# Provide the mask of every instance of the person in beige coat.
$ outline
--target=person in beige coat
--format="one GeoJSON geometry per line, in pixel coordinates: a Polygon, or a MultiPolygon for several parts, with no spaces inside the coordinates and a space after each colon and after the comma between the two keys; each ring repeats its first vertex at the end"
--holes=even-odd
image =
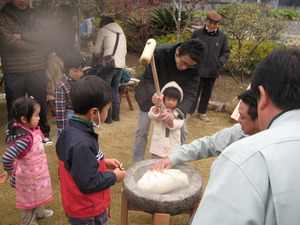
{"type": "Polygon", "coordinates": [[[120,121],[119,111],[120,113],[120,98],[118,89],[120,81],[121,75],[125,66],[125,59],[127,52],[127,45],[126,38],[122,29],[111,17],[104,16],[101,20],[99,26],[99,30],[97,35],[96,42],[94,48],[94,56],[97,57],[111,55],[113,51],[117,38],[117,34],[119,34],[119,38],[116,50],[115,55],[114,54],[116,68],[110,71],[104,73],[100,71],[100,77],[110,84],[114,91],[114,99],[112,104],[112,108],[109,111],[108,116],[105,122],[107,123],[111,123],[114,121],[120,121]]]}

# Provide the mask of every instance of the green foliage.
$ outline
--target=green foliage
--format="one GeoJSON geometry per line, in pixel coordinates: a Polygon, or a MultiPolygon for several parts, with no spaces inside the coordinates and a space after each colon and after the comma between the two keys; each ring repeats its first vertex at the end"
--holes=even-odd
{"type": "Polygon", "coordinates": [[[192,14],[194,17],[199,17],[206,16],[207,12],[205,11],[193,11],[192,14]]]}
{"type": "Polygon", "coordinates": [[[289,9],[282,10],[276,9],[271,9],[268,11],[268,15],[280,20],[300,20],[300,13],[289,9]]]}
{"type": "MultiPolygon", "coordinates": [[[[150,9],[150,14],[149,16],[153,24],[157,27],[156,34],[157,35],[164,34],[175,33],[177,29],[176,22],[178,19],[178,9],[176,8],[167,9],[165,8],[155,8],[151,10],[150,9]]],[[[182,11],[181,14],[181,27],[184,27],[188,18],[188,14],[184,11],[182,11]]]]}
{"type": "Polygon", "coordinates": [[[230,40],[229,43],[231,50],[230,57],[228,61],[224,66],[223,69],[234,73],[234,72],[239,71],[243,71],[244,74],[251,74],[262,59],[263,59],[278,46],[277,44],[268,42],[263,42],[258,46],[256,46],[256,43],[252,41],[243,41],[242,44],[243,47],[240,50],[238,41],[234,40],[230,40]],[[249,55],[250,50],[251,51],[253,52],[249,55]]]}
{"type": "Polygon", "coordinates": [[[233,4],[229,4],[219,11],[223,18],[222,23],[222,28],[227,35],[228,35],[229,39],[241,41],[247,40],[252,41],[257,41],[260,43],[263,41],[273,41],[278,39],[279,32],[282,28],[276,19],[272,17],[268,17],[267,14],[268,9],[265,5],[249,4],[244,3],[240,4],[235,3],[233,4]]]}
{"type": "Polygon", "coordinates": [[[96,35],[99,29],[99,26],[101,19],[102,18],[96,17],[94,19],[94,23],[95,33],[96,35]]]}
{"type": "Polygon", "coordinates": [[[145,67],[143,67],[143,69],[138,70],[137,73],[136,78],[140,80],[141,80],[143,76],[145,71],[145,67]]]}
{"type": "MultiPolygon", "coordinates": [[[[175,34],[169,34],[165,35],[155,36],[155,39],[157,43],[157,45],[168,43],[176,43],[177,39],[177,35],[175,34]]],[[[191,31],[185,31],[185,33],[183,35],[182,40],[181,38],[182,42],[183,42],[190,39],[191,37],[191,31]]]]}
{"type": "MultiPolygon", "coordinates": [[[[173,34],[176,33],[176,22],[178,11],[173,8],[173,15],[168,9],[162,8],[154,8],[156,9],[144,10],[139,10],[135,11],[132,15],[124,20],[123,25],[124,31],[126,35],[128,48],[133,51],[142,51],[146,42],[150,38],[158,38],[158,44],[165,43],[176,43],[176,35],[173,34]],[[174,15],[175,17],[171,16],[174,15]]],[[[187,13],[183,12],[181,14],[181,27],[185,27],[188,17],[187,13]]],[[[190,38],[190,33],[186,31],[182,40],[186,40],[190,38]]]]}
{"type": "Polygon", "coordinates": [[[122,24],[125,34],[127,38],[127,47],[132,51],[138,51],[138,52],[142,51],[145,45],[146,41],[154,36],[154,30],[156,30],[156,27],[152,24],[150,19],[147,15],[147,12],[145,11],[140,10],[133,15],[133,17],[126,18],[122,24]]]}
{"type": "Polygon", "coordinates": [[[250,66],[257,63],[250,61],[255,59],[255,52],[263,42],[268,42],[275,43],[279,38],[280,31],[282,30],[282,25],[273,17],[268,16],[267,13],[269,9],[265,4],[252,4],[242,3],[244,4],[232,3],[217,11],[222,15],[222,29],[227,34],[228,38],[232,44],[232,47],[230,59],[226,67],[233,74],[240,74],[243,82],[243,75],[252,70],[250,66]]]}

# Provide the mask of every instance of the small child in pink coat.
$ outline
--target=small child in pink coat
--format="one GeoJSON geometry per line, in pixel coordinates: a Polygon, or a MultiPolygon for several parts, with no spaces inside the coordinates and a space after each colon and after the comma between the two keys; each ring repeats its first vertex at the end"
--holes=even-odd
{"type": "Polygon", "coordinates": [[[43,205],[52,200],[53,198],[49,171],[48,168],[47,159],[42,141],[44,137],[38,125],[40,119],[39,115],[41,107],[37,101],[32,98],[22,97],[13,102],[12,113],[14,119],[8,123],[7,136],[7,142],[10,146],[5,152],[2,158],[3,166],[5,171],[0,176],[0,183],[3,183],[7,181],[12,174],[11,184],[16,190],[16,207],[20,209],[22,224],[37,224],[36,218],[47,218],[53,216],[54,212],[51,210],[44,209],[43,205]]]}

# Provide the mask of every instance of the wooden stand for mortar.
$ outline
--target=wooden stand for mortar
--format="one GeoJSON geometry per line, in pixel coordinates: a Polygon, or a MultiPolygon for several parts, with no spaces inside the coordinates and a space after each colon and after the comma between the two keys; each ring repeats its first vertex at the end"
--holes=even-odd
{"type": "MultiPolygon", "coordinates": [[[[122,189],[121,194],[121,225],[144,225],[142,224],[136,224],[128,223],[128,212],[129,210],[136,211],[141,211],[136,207],[129,203],[122,189]]],[[[158,213],[154,213],[152,216],[152,225],[169,225],[170,217],[171,216],[170,214],[158,213]]],[[[189,214],[192,216],[197,208],[199,204],[199,202],[197,202],[191,210],[187,212],[184,213],[189,214]]]]}

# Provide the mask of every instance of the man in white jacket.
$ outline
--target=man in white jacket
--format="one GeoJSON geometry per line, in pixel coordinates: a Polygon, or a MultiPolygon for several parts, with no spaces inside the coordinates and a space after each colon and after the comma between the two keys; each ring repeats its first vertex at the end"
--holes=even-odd
{"type": "Polygon", "coordinates": [[[252,136],[233,143],[222,152],[212,166],[210,179],[198,209],[191,221],[191,225],[214,225],[218,224],[227,225],[300,225],[300,165],[299,161],[300,155],[300,61],[300,50],[295,48],[288,49],[278,49],[274,51],[261,62],[252,76],[251,89],[257,97],[259,126],[262,131],[252,136]]]}
{"type": "Polygon", "coordinates": [[[259,132],[259,129],[257,115],[257,103],[252,91],[247,89],[245,92],[241,93],[238,97],[241,101],[238,110],[240,114],[239,119],[238,118],[239,123],[229,128],[223,129],[211,136],[206,136],[195,140],[189,144],[185,144],[179,147],[175,152],[171,154],[166,158],[158,162],[158,163],[152,168],[161,172],[165,169],[169,169],[178,164],[185,162],[191,161],[195,161],[201,159],[210,157],[217,156],[228,146],[234,142],[253,134],[259,132]]]}

